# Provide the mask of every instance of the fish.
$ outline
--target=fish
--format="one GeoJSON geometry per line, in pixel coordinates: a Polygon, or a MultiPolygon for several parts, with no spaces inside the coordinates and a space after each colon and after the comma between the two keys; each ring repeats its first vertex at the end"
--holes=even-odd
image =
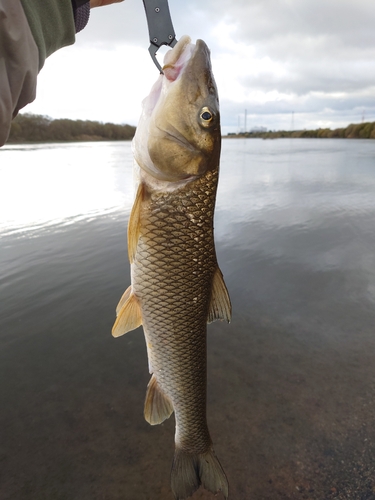
{"type": "Polygon", "coordinates": [[[209,48],[202,39],[193,44],[187,35],[165,54],[163,70],[148,96],[143,102],[142,112],[132,144],[135,162],[136,194],[128,224],[128,251],[131,268],[131,284],[121,298],[116,310],[117,317],[111,332],[115,338],[143,325],[151,378],[147,387],[144,409],[145,419],[152,425],[159,424],[175,413],[175,450],[171,473],[171,488],[176,500],[183,500],[191,496],[201,485],[212,493],[221,492],[228,499],[228,481],[214,451],[206,420],[207,352],[207,323],[217,320],[231,321],[231,304],[228,291],[216,258],[213,222],[220,162],[221,138],[218,92],[212,71],[209,48]]]}

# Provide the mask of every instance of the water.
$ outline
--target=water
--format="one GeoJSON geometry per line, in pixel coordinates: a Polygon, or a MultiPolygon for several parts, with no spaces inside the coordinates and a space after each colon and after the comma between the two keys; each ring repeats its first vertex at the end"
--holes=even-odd
{"type": "MultiPolygon", "coordinates": [[[[218,258],[234,303],[232,324],[213,323],[209,328],[208,420],[217,453],[230,481],[230,498],[239,500],[326,499],[375,499],[375,433],[374,428],[375,354],[375,140],[224,140],[215,224],[218,258]]],[[[143,419],[143,401],[149,377],[143,336],[140,330],[114,340],[110,334],[116,303],[130,281],[126,250],[126,225],[133,197],[131,143],[116,143],[10,146],[0,149],[0,306],[0,499],[116,500],[171,500],[169,477],[173,448],[174,418],[159,426],[150,427],[143,419]]],[[[194,498],[207,499],[214,497],[200,490],[194,498]]]]}

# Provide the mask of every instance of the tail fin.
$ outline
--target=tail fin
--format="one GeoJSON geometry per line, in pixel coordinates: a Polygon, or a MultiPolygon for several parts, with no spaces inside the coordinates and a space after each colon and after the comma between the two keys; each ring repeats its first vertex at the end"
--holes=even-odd
{"type": "Polygon", "coordinates": [[[171,486],[176,500],[184,500],[191,496],[201,485],[206,489],[214,493],[222,491],[226,500],[228,497],[228,482],[224,472],[212,448],[203,454],[196,455],[188,453],[180,449],[176,448],[171,475],[171,486]]]}

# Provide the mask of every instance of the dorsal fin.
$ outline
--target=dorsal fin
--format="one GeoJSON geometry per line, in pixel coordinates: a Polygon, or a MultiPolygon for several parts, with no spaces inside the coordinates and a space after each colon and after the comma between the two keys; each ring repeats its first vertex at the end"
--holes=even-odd
{"type": "Polygon", "coordinates": [[[218,266],[213,277],[211,300],[210,304],[208,316],[207,323],[210,323],[216,320],[225,320],[229,323],[231,319],[231,304],[229,295],[228,291],[224,282],[223,276],[218,266]]]}
{"type": "Polygon", "coordinates": [[[140,210],[141,204],[143,197],[143,185],[141,182],[138,187],[136,195],[130,216],[128,224],[128,250],[129,260],[131,264],[134,260],[140,231],[140,210]]]}

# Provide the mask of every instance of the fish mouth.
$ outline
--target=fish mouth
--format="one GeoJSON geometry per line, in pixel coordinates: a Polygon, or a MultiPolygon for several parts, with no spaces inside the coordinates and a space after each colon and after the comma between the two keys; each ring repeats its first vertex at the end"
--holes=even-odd
{"type": "Polygon", "coordinates": [[[168,51],[165,55],[164,60],[164,64],[162,70],[166,78],[170,81],[175,81],[181,73],[187,62],[190,58],[192,50],[191,38],[186,35],[179,40],[172,50],[168,51]]]}
{"type": "Polygon", "coordinates": [[[194,58],[196,54],[202,50],[202,45],[205,46],[205,43],[201,40],[197,40],[196,44],[192,44],[190,36],[184,35],[171,51],[167,52],[164,59],[164,65],[162,69],[165,76],[170,82],[177,80],[181,75],[187,66],[194,58]]]}

